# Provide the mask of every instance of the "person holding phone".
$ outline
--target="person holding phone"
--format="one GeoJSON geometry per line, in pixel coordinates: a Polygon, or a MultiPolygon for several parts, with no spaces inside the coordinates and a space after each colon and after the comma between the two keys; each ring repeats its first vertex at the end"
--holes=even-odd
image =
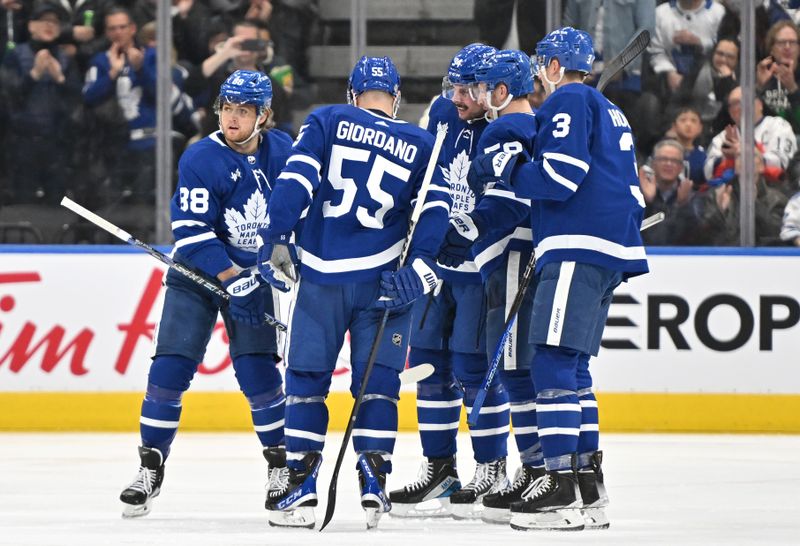
{"type": "Polygon", "coordinates": [[[756,69],[757,87],[758,93],[768,113],[785,119],[790,122],[795,133],[800,132],[800,95],[798,67],[798,58],[800,58],[800,29],[790,20],[781,20],[771,27],[767,34],[765,41],[769,55],[758,63],[756,69]]]}

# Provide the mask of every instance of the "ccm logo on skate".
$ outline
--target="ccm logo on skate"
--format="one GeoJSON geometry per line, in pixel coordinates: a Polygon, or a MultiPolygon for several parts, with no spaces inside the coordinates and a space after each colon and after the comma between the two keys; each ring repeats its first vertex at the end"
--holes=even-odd
{"type": "MultiPolygon", "coordinates": [[[[706,347],[714,351],[727,352],[742,348],[755,334],[761,351],[772,351],[773,339],[776,331],[791,329],[800,322],[800,303],[792,297],[783,295],[762,295],[758,297],[758,309],[754,310],[747,301],[734,294],[714,294],[700,301],[694,310],[685,298],[673,294],[654,294],[646,296],[646,349],[660,349],[666,336],[678,350],[691,350],[687,335],[693,331],[698,341],[706,347]],[[733,321],[735,332],[724,337],[720,333],[720,313],[730,316],[732,310],[735,316],[733,321]],[[756,317],[758,321],[758,329],[756,333],[756,317]],[[711,320],[712,314],[716,315],[715,320],[711,320]]],[[[606,323],[606,327],[625,327],[638,326],[631,319],[618,313],[643,304],[630,295],[620,294],[613,296],[613,306],[606,323]]],[[[607,349],[642,349],[630,339],[604,337],[601,346],[607,349]]],[[[787,343],[792,339],[784,333],[784,339],[787,343]]],[[[731,327],[725,327],[725,332],[729,331],[731,327]]]]}

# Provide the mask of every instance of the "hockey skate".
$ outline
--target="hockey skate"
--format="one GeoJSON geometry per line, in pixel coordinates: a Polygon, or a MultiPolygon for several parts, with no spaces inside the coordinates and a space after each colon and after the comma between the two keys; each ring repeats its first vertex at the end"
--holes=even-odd
{"type": "Polygon", "coordinates": [[[401,489],[390,492],[389,496],[392,506],[390,515],[394,517],[416,518],[433,517],[445,517],[450,515],[450,495],[461,487],[456,468],[455,457],[449,457],[428,459],[422,463],[417,480],[401,489]]]}
{"type": "Polygon", "coordinates": [[[124,505],[122,517],[127,518],[146,516],[150,511],[153,499],[159,495],[164,473],[163,456],[159,449],[140,446],[138,450],[141,462],[138,473],[130,485],[121,493],[120,498],[124,505]]]}
{"type": "Polygon", "coordinates": [[[390,511],[392,506],[385,492],[386,473],[382,468],[385,462],[380,453],[363,453],[358,456],[357,466],[359,483],[361,493],[361,505],[366,513],[367,530],[375,529],[382,515],[390,511]]]}
{"type": "Polygon", "coordinates": [[[585,522],[585,529],[607,529],[610,525],[604,509],[608,504],[608,498],[604,484],[602,469],[602,451],[596,451],[591,456],[589,468],[583,469],[578,472],[578,482],[583,504],[583,508],[581,512],[585,522]]]}
{"type": "Polygon", "coordinates": [[[272,490],[278,490],[283,482],[288,479],[288,469],[286,465],[286,457],[285,446],[275,446],[263,448],[263,455],[268,464],[268,479],[266,487],[267,493],[267,497],[265,503],[265,508],[269,510],[270,499],[268,494],[272,490]]]}
{"type": "Polygon", "coordinates": [[[545,474],[544,468],[535,468],[529,465],[524,464],[517,469],[514,479],[509,488],[503,490],[495,493],[488,494],[482,499],[483,509],[481,516],[482,520],[487,523],[504,524],[508,524],[511,519],[511,513],[510,509],[511,503],[520,501],[524,492],[529,488],[533,481],[545,474]]]}
{"type": "Polygon", "coordinates": [[[314,508],[317,504],[316,483],[323,456],[318,452],[308,452],[300,462],[301,469],[289,468],[284,471],[274,472],[275,482],[270,481],[266,504],[269,525],[279,527],[295,527],[313,529],[315,525],[314,508]]]}
{"type": "Polygon", "coordinates": [[[564,472],[549,472],[535,480],[523,495],[523,500],[511,504],[511,517],[510,524],[513,529],[520,530],[552,530],[575,531],[583,530],[585,525],[581,512],[582,504],[575,471],[564,472]]]}
{"type": "Polygon", "coordinates": [[[465,486],[451,495],[450,500],[450,506],[451,516],[456,519],[469,519],[480,518],[483,510],[482,500],[486,495],[496,493],[510,487],[506,473],[506,459],[502,458],[485,463],[478,463],[472,480],[465,486]]]}

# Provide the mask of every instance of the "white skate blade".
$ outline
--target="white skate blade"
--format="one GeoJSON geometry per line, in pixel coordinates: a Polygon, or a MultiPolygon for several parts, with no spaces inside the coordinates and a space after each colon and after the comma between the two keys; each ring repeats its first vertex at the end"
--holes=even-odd
{"type": "Polygon", "coordinates": [[[579,531],[585,529],[585,524],[579,508],[565,508],[560,510],[536,512],[532,513],[512,512],[512,517],[510,521],[510,525],[513,529],[526,531],[529,530],[548,530],[571,531],[579,531]]]}
{"type": "Polygon", "coordinates": [[[378,524],[380,519],[385,512],[377,508],[371,507],[365,507],[366,521],[366,526],[367,530],[377,529],[378,524]]]}
{"type": "Polygon", "coordinates": [[[276,527],[299,528],[314,529],[316,521],[313,506],[305,506],[283,511],[272,511],[268,510],[268,522],[270,526],[276,527]]]}
{"type": "Polygon", "coordinates": [[[610,527],[610,523],[606,514],[603,508],[583,508],[581,512],[584,519],[586,530],[598,530],[607,529],[610,527]]]}
{"type": "Polygon", "coordinates": [[[127,519],[132,518],[142,517],[147,515],[150,513],[152,505],[152,496],[144,504],[138,505],[134,505],[123,503],[123,510],[122,517],[127,519]]]}
{"type": "Polygon", "coordinates": [[[424,363],[404,370],[399,374],[401,385],[412,384],[423,380],[433,374],[434,370],[434,366],[428,363],[424,363]]]}
{"type": "Polygon", "coordinates": [[[405,518],[442,518],[451,516],[450,509],[451,504],[448,497],[432,499],[421,503],[413,504],[408,504],[393,502],[391,511],[389,513],[390,517],[405,518]]]}
{"type": "Polygon", "coordinates": [[[483,511],[480,516],[483,522],[491,524],[499,524],[508,525],[511,520],[511,513],[510,509],[506,509],[489,507],[484,506],[483,511]]]}
{"type": "Polygon", "coordinates": [[[455,519],[462,519],[466,520],[473,519],[480,519],[484,510],[481,497],[474,503],[469,504],[463,503],[450,503],[450,510],[451,516],[455,519]]]}

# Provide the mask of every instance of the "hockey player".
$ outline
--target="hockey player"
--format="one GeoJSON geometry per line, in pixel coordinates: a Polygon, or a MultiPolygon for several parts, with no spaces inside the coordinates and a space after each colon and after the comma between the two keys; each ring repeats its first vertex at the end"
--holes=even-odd
{"type": "MultiPolygon", "coordinates": [[[[517,195],[532,199],[532,223],[536,256],[536,282],[530,338],[535,347],[531,371],[537,394],[536,402],[538,429],[547,473],[532,484],[522,501],[511,504],[511,526],[517,529],[548,529],[579,530],[585,527],[603,528],[609,525],[602,508],[607,504],[598,445],[597,403],[591,389],[592,383],[588,365],[590,356],[597,354],[614,288],[625,279],[648,272],[646,257],[639,230],[645,204],[639,188],[632,133],[624,114],[596,90],[581,83],[592,67],[593,47],[588,33],[567,27],[549,33],[537,46],[537,71],[549,95],[537,113],[538,127],[533,160],[516,166],[510,179],[517,195]]],[[[496,180],[495,166],[503,166],[503,151],[474,161],[477,178],[486,181],[496,180]]],[[[503,214],[493,217],[502,224],[503,214]]]]}
{"type": "Polygon", "coordinates": [[[180,159],[178,186],[171,202],[172,227],[175,240],[175,260],[221,283],[231,297],[228,307],[210,292],[171,269],[167,273],[164,305],[157,331],[155,356],[151,365],[140,420],[141,444],[139,451],[141,466],[135,479],[121,494],[126,518],[149,514],[152,499],[159,495],[164,475],[164,465],[177,430],[182,409],[181,400],[202,360],[219,311],[222,315],[230,341],[230,351],[237,380],[250,405],[254,427],[269,465],[270,479],[274,480],[285,465],[283,422],[285,402],[280,374],[276,367],[276,334],[274,328],[262,324],[264,313],[274,313],[271,288],[252,273],[256,263],[256,229],[266,224],[267,197],[290,152],[291,139],[282,132],[265,130],[271,127],[271,83],[261,72],[237,71],[222,84],[216,106],[220,129],[187,149],[180,159]]]}
{"type": "MultiPolygon", "coordinates": [[[[417,384],[417,414],[424,461],[418,480],[390,493],[393,516],[410,517],[452,515],[459,518],[476,517],[483,495],[506,484],[505,463],[509,425],[507,396],[499,382],[486,401],[490,409],[470,432],[477,467],[473,479],[462,488],[456,470],[456,442],[463,397],[468,408],[487,370],[485,342],[485,305],[481,278],[475,263],[470,260],[456,267],[441,267],[443,287],[438,295],[418,300],[414,305],[409,366],[432,363],[436,373],[417,384]]],[[[449,186],[453,202],[451,213],[468,213],[474,208],[475,196],[467,184],[466,177],[471,159],[478,151],[478,141],[487,125],[486,111],[470,94],[470,87],[475,85],[475,70],[484,58],[494,53],[494,48],[480,44],[471,44],[459,51],[452,60],[443,83],[443,93],[431,105],[427,130],[434,135],[440,122],[449,126],[441,157],[445,166],[436,174],[449,186]]]]}
{"type": "Polygon", "coordinates": [[[353,432],[362,505],[367,513],[367,528],[375,528],[381,515],[392,508],[384,488],[397,433],[397,404],[400,384],[398,376],[405,364],[410,326],[410,302],[434,289],[439,281],[434,260],[446,226],[450,205],[448,188],[432,184],[414,232],[406,264],[393,274],[408,232],[408,221],[432,151],[433,139],[426,131],[394,118],[400,99],[400,79],[390,58],[361,57],[350,76],[348,90],[349,105],[326,106],[311,113],[302,126],[291,156],[272,193],[268,227],[258,233],[264,243],[259,252],[259,271],[272,285],[285,291],[297,280],[296,302],[290,318],[286,381],[287,389],[286,430],[288,472],[281,483],[269,489],[271,525],[313,528],[315,521],[313,508],[317,503],[316,484],[329,419],[325,401],[338,354],[349,329],[353,395],[357,394],[385,307],[391,310],[353,432]],[[296,227],[303,216],[302,230],[296,227]]]}
{"type": "MultiPolygon", "coordinates": [[[[517,197],[507,181],[497,180],[488,188],[476,188],[480,201],[470,215],[460,214],[453,218],[439,257],[440,262],[453,265],[464,259],[470,246],[485,283],[487,306],[487,348],[490,361],[503,334],[506,314],[516,296],[520,280],[533,250],[530,225],[530,200],[517,197]],[[516,224],[507,229],[493,230],[486,218],[495,206],[505,214],[518,219],[516,224]]],[[[530,376],[530,367],[533,350],[527,336],[533,299],[532,290],[528,290],[501,357],[499,378],[509,395],[515,438],[522,463],[509,487],[483,497],[483,520],[492,523],[509,523],[511,503],[519,500],[535,478],[544,474],[544,464],[536,426],[535,393],[530,376]]],[[[483,133],[478,145],[482,154],[500,151],[530,159],[533,153],[536,123],[528,98],[534,89],[530,58],[521,51],[503,50],[483,61],[476,71],[480,100],[496,119],[483,133]]]]}

